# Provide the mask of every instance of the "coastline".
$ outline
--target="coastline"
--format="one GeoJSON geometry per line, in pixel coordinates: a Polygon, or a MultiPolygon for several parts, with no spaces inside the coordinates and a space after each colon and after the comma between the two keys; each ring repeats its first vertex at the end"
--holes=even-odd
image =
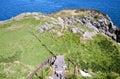
{"type": "MultiPolygon", "coordinates": [[[[118,65],[120,58],[119,54],[120,52],[120,29],[119,29],[114,25],[109,16],[100,12],[100,11],[84,9],[68,9],[66,10],[61,10],[61,11],[50,14],[45,14],[47,15],[37,12],[26,12],[18,15],[10,19],[1,22],[2,26],[0,26],[0,33],[1,37],[0,42],[0,47],[1,59],[0,57],[1,74],[0,79],[7,78],[17,79],[18,77],[21,78],[26,79],[30,73],[34,71],[38,65],[38,64],[42,63],[46,60],[51,57],[51,54],[47,50],[43,48],[44,45],[39,42],[39,39],[48,47],[52,50],[55,55],[60,54],[64,55],[66,58],[69,57],[73,60],[73,62],[79,63],[78,66],[79,70],[84,70],[88,72],[92,77],[93,78],[104,78],[104,79],[108,78],[108,77],[112,79],[116,78],[116,79],[120,77],[119,64],[118,65]],[[20,73],[17,72],[22,72],[20,73]]],[[[47,78],[52,75],[53,72],[48,67],[43,69],[42,69],[45,73],[47,75],[43,76],[47,78]]],[[[67,72],[72,71],[74,75],[74,73],[73,68],[71,64],[71,66],[69,66],[73,69],[67,72]]],[[[71,73],[66,73],[71,76],[70,77],[70,78],[74,77],[71,73]]],[[[78,78],[82,78],[82,74],[81,76],[80,72],[78,78]]],[[[37,74],[41,75],[41,72],[37,74]]],[[[36,76],[33,77],[36,78],[36,76]]]]}
{"type": "Polygon", "coordinates": [[[115,25],[107,14],[105,14],[97,10],[87,9],[64,9],[66,10],[62,10],[58,12],[56,12],[49,14],[43,14],[39,12],[28,12],[22,13],[10,19],[3,21],[0,22],[0,26],[5,24],[10,23],[14,21],[18,21],[28,17],[31,16],[36,20],[40,20],[41,16],[42,18],[46,17],[50,17],[51,18],[53,17],[60,18],[58,17],[63,18],[72,17],[72,16],[76,17],[80,17],[82,19],[79,19],[80,23],[85,26],[90,27],[94,27],[98,29],[100,29],[98,30],[111,38],[117,42],[119,42],[120,44],[120,28],[115,25]]]}
{"type": "Polygon", "coordinates": [[[109,20],[111,20],[109,16],[106,14],[98,10],[92,9],[87,9],[81,8],[79,9],[63,9],[57,12],[55,12],[48,14],[44,14],[40,12],[25,12],[21,13],[16,16],[12,17],[9,19],[0,21],[0,24],[5,24],[7,21],[12,20],[20,20],[24,18],[25,16],[34,15],[32,16],[36,15],[34,16],[40,15],[44,15],[53,16],[60,13],[63,14],[61,13],[65,14],[63,13],[69,13],[69,14],[74,11],[75,11],[75,13],[83,12],[88,11],[92,12],[93,11],[97,13],[101,14],[107,18],[109,20]]]}

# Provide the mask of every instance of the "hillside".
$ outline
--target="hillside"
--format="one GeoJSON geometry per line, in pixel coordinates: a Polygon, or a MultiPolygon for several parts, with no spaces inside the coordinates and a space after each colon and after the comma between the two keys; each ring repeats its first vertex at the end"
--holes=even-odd
{"type": "MultiPolygon", "coordinates": [[[[47,59],[52,56],[42,45],[32,34],[31,32],[35,33],[42,41],[44,43],[53,51],[56,53],[54,54],[60,54],[64,55],[65,59],[68,57],[70,58],[77,64],[78,68],[79,68],[88,72],[96,79],[120,79],[120,44],[119,46],[120,38],[120,31],[112,22],[108,16],[98,11],[94,10],[89,10],[82,9],[78,10],[63,10],[59,12],[47,15],[42,15],[44,14],[33,12],[35,13],[24,13],[17,16],[11,19],[6,21],[0,22],[0,79],[26,79],[27,75],[29,74],[35,70],[38,65],[47,59]]],[[[76,79],[72,77],[74,72],[73,67],[73,66],[74,65],[70,64],[69,79],[76,79]]],[[[45,78],[47,78],[48,74],[50,73],[49,70],[45,69],[43,74],[46,74],[45,78]]],[[[85,78],[80,75],[79,75],[78,79],[83,79],[85,78]]],[[[36,76],[35,75],[33,79],[40,79],[36,76]]],[[[41,72],[38,72],[39,75],[41,75],[41,72]]],[[[67,62],[66,60],[66,64],[68,64],[67,62]]]]}

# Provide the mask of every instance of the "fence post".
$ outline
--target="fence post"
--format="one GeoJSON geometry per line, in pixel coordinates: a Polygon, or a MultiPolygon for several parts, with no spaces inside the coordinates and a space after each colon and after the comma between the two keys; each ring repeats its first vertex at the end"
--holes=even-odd
{"type": "Polygon", "coordinates": [[[43,68],[42,69],[42,79],[44,79],[44,75],[43,68]]]}
{"type": "Polygon", "coordinates": [[[78,76],[78,66],[76,64],[74,68],[74,73],[77,78],[78,76]]]}

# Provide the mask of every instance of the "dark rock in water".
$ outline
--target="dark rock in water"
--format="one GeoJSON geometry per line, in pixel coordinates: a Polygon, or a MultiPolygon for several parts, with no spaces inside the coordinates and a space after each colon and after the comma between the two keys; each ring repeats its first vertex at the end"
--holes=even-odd
{"type": "Polygon", "coordinates": [[[115,31],[116,37],[116,41],[120,43],[120,29],[118,29],[115,31]]]}

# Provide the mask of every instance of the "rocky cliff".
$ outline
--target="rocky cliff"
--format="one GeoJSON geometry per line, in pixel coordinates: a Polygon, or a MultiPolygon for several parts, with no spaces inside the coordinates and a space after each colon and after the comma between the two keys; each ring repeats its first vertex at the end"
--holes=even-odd
{"type": "MultiPolygon", "coordinates": [[[[75,22],[76,22],[89,28],[92,28],[98,32],[99,30],[99,33],[102,33],[108,36],[114,40],[118,42],[120,42],[120,28],[119,28],[116,26],[114,24],[111,20],[109,16],[100,12],[101,11],[86,9],[80,9],[78,10],[64,10],[60,12],[56,13],[54,13],[54,17],[56,15],[62,15],[63,17],[61,21],[63,20],[63,23],[66,23],[72,26],[75,22]]],[[[75,30],[75,29],[71,29],[71,30],[75,30]]],[[[78,29],[76,29],[76,30],[80,30],[78,29]]]]}
{"type": "MultiPolygon", "coordinates": [[[[46,23],[38,28],[38,29],[40,33],[44,32],[44,31],[48,30],[52,32],[56,32],[57,34],[62,35],[62,33],[58,30],[54,29],[54,26],[57,26],[62,29],[68,29],[72,32],[74,33],[83,34],[83,36],[90,38],[98,33],[102,33],[108,36],[117,42],[120,43],[120,28],[119,28],[116,26],[114,24],[111,20],[109,16],[101,12],[96,10],[84,9],[80,9],[74,10],[74,9],[72,10],[63,10],[59,12],[53,13],[48,15],[44,15],[40,13],[35,12],[31,13],[27,12],[28,13],[23,13],[11,19],[11,20],[16,21],[18,21],[27,17],[31,16],[37,20],[40,20],[41,18],[46,19],[46,16],[49,21],[50,22],[44,22],[46,23]],[[82,26],[80,25],[85,26],[85,28],[89,28],[94,30],[93,32],[89,32],[89,33],[85,31],[85,30],[78,26],[82,26]]],[[[1,20],[0,25],[6,24],[10,21],[8,20],[6,21],[2,21],[1,20]]]]}

